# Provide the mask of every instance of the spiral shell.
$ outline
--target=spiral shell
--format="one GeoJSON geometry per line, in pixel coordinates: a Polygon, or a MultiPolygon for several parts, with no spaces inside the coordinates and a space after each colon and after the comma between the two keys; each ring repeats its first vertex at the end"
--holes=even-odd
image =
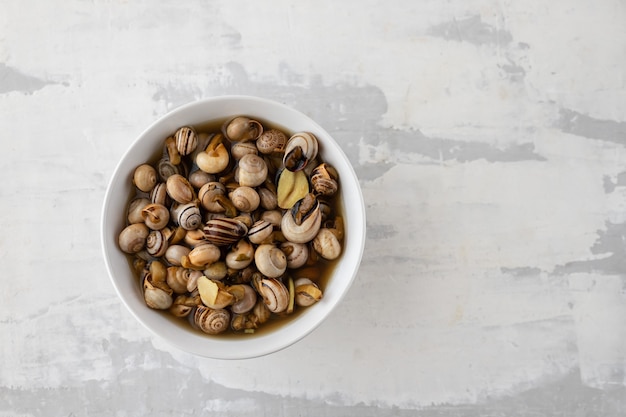
{"type": "Polygon", "coordinates": [[[166,281],[169,286],[174,292],[179,294],[183,294],[187,292],[187,285],[191,275],[192,271],[189,269],[178,266],[171,266],[167,268],[167,272],[166,281]]]}
{"type": "Polygon", "coordinates": [[[258,151],[264,154],[271,154],[275,152],[284,152],[287,141],[286,135],[281,131],[277,129],[270,129],[266,131],[257,139],[256,144],[258,151]]]}
{"type": "Polygon", "coordinates": [[[225,210],[224,206],[219,202],[218,197],[226,195],[226,189],[224,185],[220,182],[212,181],[214,182],[209,182],[203,185],[198,192],[198,197],[203,208],[210,212],[217,213],[224,212],[225,210]]]}
{"type": "Polygon", "coordinates": [[[270,311],[274,313],[281,313],[287,309],[289,302],[289,292],[285,285],[280,281],[274,278],[265,278],[260,280],[257,290],[262,297],[265,304],[270,311]]]}
{"type": "Polygon", "coordinates": [[[284,242],[280,245],[281,250],[285,253],[287,261],[287,267],[291,269],[301,268],[307,262],[309,255],[309,250],[307,245],[303,243],[296,243],[288,241],[284,242]]]}
{"type": "Polygon", "coordinates": [[[133,182],[138,189],[144,192],[150,192],[157,182],[157,174],[155,168],[148,164],[142,164],[137,167],[134,172],[133,177],[133,182]]]}
{"type": "Polygon", "coordinates": [[[165,253],[168,247],[168,241],[166,232],[162,230],[152,230],[148,236],[146,242],[146,250],[151,256],[158,257],[164,256],[165,253]]]}
{"type": "Polygon", "coordinates": [[[165,182],[158,182],[155,186],[150,193],[150,200],[152,203],[159,204],[169,207],[170,199],[167,193],[166,186],[165,182]]]}
{"type": "Polygon", "coordinates": [[[167,158],[161,158],[157,163],[157,169],[158,175],[161,181],[165,182],[171,176],[176,174],[183,175],[185,174],[185,168],[182,163],[178,164],[174,164],[167,158]]]}
{"type": "Polygon", "coordinates": [[[244,239],[239,241],[233,246],[230,252],[226,255],[225,260],[227,267],[234,269],[240,270],[245,268],[253,262],[254,256],[254,246],[248,241],[244,239]]]}
{"type": "Polygon", "coordinates": [[[267,277],[276,278],[284,274],[287,266],[286,256],[280,249],[271,244],[260,244],[257,248],[254,254],[254,258],[256,266],[260,273],[267,277]]]}
{"type": "Polygon", "coordinates": [[[246,313],[254,308],[257,300],[257,294],[255,290],[250,286],[245,284],[238,284],[230,287],[228,291],[235,295],[236,300],[231,307],[231,311],[236,314],[241,314],[246,313]]]}
{"type": "Polygon", "coordinates": [[[260,203],[260,197],[256,190],[251,187],[245,186],[241,186],[234,189],[229,195],[229,197],[236,209],[242,212],[253,212],[259,207],[260,203]]]}
{"type": "Polygon", "coordinates": [[[187,155],[193,152],[196,148],[198,143],[198,139],[197,135],[195,131],[192,127],[185,126],[180,128],[176,131],[174,136],[175,138],[176,147],[180,155],[187,155]]]}
{"type": "Polygon", "coordinates": [[[144,279],[143,287],[144,291],[144,299],[147,306],[154,309],[165,310],[170,308],[173,302],[172,293],[171,289],[167,289],[161,288],[155,285],[155,284],[151,279],[150,273],[144,279]]]}
{"type": "Polygon", "coordinates": [[[287,143],[283,160],[284,167],[291,171],[298,171],[303,169],[307,166],[308,162],[316,158],[318,151],[318,142],[316,137],[312,133],[306,132],[299,132],[292,136],[287,143]]]}
{"type": "Polygon", "coordinates": [[[315,250],[319,255],[328,260],[332,260],[337,258],[341,253],[341,244],[338,239],[336,234],[330,229],[326,228],[321,228],[313,240],[313,246],[315,250]]]}
{"type": "Polygon", "coordinates": [[[251,154],[247,154],[240,159],[236,170],[236,176],[235,180],[242,186],[255,187],[260,185],[267,179],[268,169],[267,165],[263,159],[257,155],[251,154]]]}
{"type": "Polygon", "coordinates": [[[314,191],[318,194],[326,196],[332,196],[338,191],[338,175],[335,169],[327,163],[323,163],[319,165],[312,171],[310,180],[314,191]]]}
{"type": "Polygon", "coordinates": [[[199,228],[202,224],[202,216],[200,210],[195,203],[187,203],[189,204],[184,204],[177,207],[173,210],[177,224],[186,230],[194,230],[199,228]]]}
{"type": "Polygon", "coordinates": [[[232,145],[230,151],[232,157],[236,160],[240,160],[244,155],[249,154],[258,154],[258,150],[254,142],[248,141],[244,142],[237,142],[232,145]]]}
{"type": "Polygon", "coordinates": [[[229,141],[236,142],[250,140],[256,140],[263,132],[263,127],[261,123],[257,121],[244,116],[238,116],[226,122],[222,129],[223,134],[229,141]]]}
{"type": "Polygon", "coordinates": [[[294,281],[295,293],[295,303],[300,306],[307,307],[312,305],[321,299],[323,295],[321,291],[317,285],[308,278],[300,278],[294,281]]]}
{"type": "Polygon", "coordinates": [[[183,245],[179,245],[175,244],[174,245],[170,244],[165,253],[165,258],[170,265],[178,266],[182,265],[181,261],[183,257],[189,255],[190,249],[183,245]]]}
{"type": "Polygon", "coordinates": [[[149,232],[148,227],[143,223],[135,223],[124,228],[118,237],[118,243],[122,251],[131,254],[137,253],[144,249],[149,232]]]}
{"type": "Polygon", "coordinates": [[[281,225],[281,230],[286,239],[292,242],[299,243],[306,243],[312,240],[317,234],[321,226],[321,214],[318,201],[311,193],[294,205],[292,209],[287,211],[282,218],[281,225]]]}
{"type": "Polygon", "coordinates": [[[213,335],[221,333],[228,329],[230,322],[230,313],[224,309],[212,309],[202,305],[198,305],[195,310],[193,317],[196,326],[205,333],[213,335]]]}
{"type": "Polygon", "coordinates": [[[245,236],[248,231],[248,227],[240,220],[229,218],[218,218],[207,221],[203,229],[206,239],[210,242],[218,246],[228,245],[236,242],[245,236]]]}
{"type": "Polygon", "coordinates": [[[259,244],[269,238],[273,231],[273,225],[269,222],[265,220],[257,220],[248,231],[248,235],[247,236],[250,241],[255,244],[259,244]]]}

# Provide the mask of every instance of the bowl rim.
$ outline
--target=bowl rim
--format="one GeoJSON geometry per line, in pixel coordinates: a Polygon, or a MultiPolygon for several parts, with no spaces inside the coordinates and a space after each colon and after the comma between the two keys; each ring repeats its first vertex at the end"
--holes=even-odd
{"type": "MultiPolygon", "coordinates": [[[[264,356],[285,349],[308,335],[321,325],[343,299],[352,285],[358,273],[364,250],[366,238],[366,215],[363,197],[358,178],[348,158],[334,138],[312,118],[294,108],[273,100],[256,96],[244,95],[219,95],[189,102],[167,112],[154,120],[137,136],[132,141],[119,159],[108,181],[101,211],[100,232],[100,242],[108,275],[118,297],[138,322],[152,334],[183,351],[200,356],[217,359],[246,359],[264,356]],[[143,305],[142,310],[136,308],[129,299],[130,295],[124,292],[116,279],[110,251],[112,237],[106,233],[110,228],[107,214],[115,193],[113,186],[120,176],[127,173],[122,171],[126,161],[135,147],[163,125],[167,125],[168,120],[175,119],[194,109],[207,107],[218,103],[232,103],[239,104],[246,103],[246,106],[271,106],[277,111],[290,113],[304,120],[318,133],[322,133],[324,146],[330,146],[335,157],[343,161],[342,167],[349,172],[351,184],[351,199],[356,198],[356,202],[351,204],[350,220],[358,233],[353,236],[356,240],[350,248],[352,260],[349,270],[351,276],[341,278],[345,281],[338,296],[334,297],[331,304],[326,305],[316,320],[310,319],[304,323],[308,325],[304,330],[291,333],[287,332],[282,334],[292,335],[277,341],[272,336],[275,331],[253,338],[259,341],[255,349],[241,349],[243,343],[248,343],[251,338],[211,338],[201,333],[202,340],[209,340],[214,347],[220,347],[220,352],[208,352],[195,346],[191,346],[166,335],[160,327],[152,325],[145,315],[156,312],[143,305]],[[240,348],[232,351],[228,349],[228,345],[236,345],[240,348]]],[[[294,328],[301,319],[302,315],[290,321],[285,327],[294,328]]],[[[223,117],[235,116],[244,113],[232,112],[223,117]]],[[[280,121],[271,120],[272,123],[280,124],[280,121]]]]}

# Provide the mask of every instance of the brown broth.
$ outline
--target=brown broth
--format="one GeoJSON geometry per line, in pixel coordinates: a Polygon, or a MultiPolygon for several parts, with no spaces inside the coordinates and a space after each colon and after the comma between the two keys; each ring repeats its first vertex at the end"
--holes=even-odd
{"type": "MultiPolygon", "coordinates": [[[[180,318],[170,314],[166,309],[162,312],[166,319],[173,323],[190,329],[208,337],[223,338],[243,338],[259,336],[275,331],[283,325],[297,318],[306,312],[309,307],[302,307],[295,305],[291,314],[282,313],[278,314],[272,313],[270,319],[261,325],[250,334],[243,331],[235,331],[231,329],[218,335],[208,335],[193,327],[189,321],[189,317],[180,318]]],[[[316,283],[323,293],[341,256],[335,260],[329,261],[320,257],[315,265],[319,270],[318,277],[306,276],[316,283]]],[[[193,126],[197,133],[213,134],[221,131],[221,127],[228,118],[215,120],[193,126]]],[[[341,190],[341,185],[337,193],[328,203],[335,217],[344,217],[344,211],[340,196],[341,190]]],[[[272,128],[280,130],[286,134],[288,138],[295,133],[274,123],[270,123],[265,120],[257,118],[266,130],[272,128]]],[[[288,269],[284,276],[286,278],[291,276],[294,280],[302,276],[302,271],[306,266],[295,270],[288,269]]],[[[151,157],[146,160],[154,167],[163,154],[162,149],[157,149],[151,157]]],[[[133,267],[134,255],[127,255],[129,266],[140,286],[142,285],[138,276],[133,267]]],[[[146,197],[146,193],[138,192],[132,192],[128,200],[129,204],[135,197],[146,197]]],[[[308,250],[313,251],[312,246],[308,250]]],[[[163,261],[168,266],[167,261],[163,261]]]]}

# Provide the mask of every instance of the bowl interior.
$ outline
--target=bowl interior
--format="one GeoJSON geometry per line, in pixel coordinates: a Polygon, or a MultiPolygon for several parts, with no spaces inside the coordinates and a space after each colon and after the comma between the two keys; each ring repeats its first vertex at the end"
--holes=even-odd
{"type": "Polygon", "coordinates": [[[101,235],[106,266],[115,289],[121,299],[138,321],[153,333],[181,349],[201,356],[223,359],[238,359],[256,357],[271,353],[291,345],[315,329],[330,313],[343,297],[355,278],[363,251],[365,239],[365,214],[363,200],[358,180],[347,158],[339,146],[325,130],[305,115],[282,104],[261,98],[242,96],[223,96],[190,103],[167,114],[155,122],[139,136],[124,155],[116,167],[106,192],[102,214],[101,235]],[[319,141],[321,158],[335,167],[340,179],[340,203],[343,207],[345,228],[344,250],[325,287],[323,299],[293,319],[270,331],[248,337],[213,337],[200,333],[166,318],[167,314],[147,308],[140,287],[131,271],[127,257],[117,247],[117,236],[125,225],[125,214],[128,201],[133,192],[132,175],[135,167],[145,162],[160,149],[165,138],[182,125],[202,125],[236,115],[247,115],[286,129],[290,133],[298,131],[308,131],[316,135],[319,141]]]}

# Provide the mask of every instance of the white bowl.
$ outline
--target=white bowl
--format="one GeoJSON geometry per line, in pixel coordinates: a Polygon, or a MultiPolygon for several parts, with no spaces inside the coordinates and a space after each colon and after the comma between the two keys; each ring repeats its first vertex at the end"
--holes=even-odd
{"type": "Polygon", "coordinates": [[[364,204],[358,180],[349,161],[337,143],[322,127],[305,115],[285,105],[265,99],[246,96],[222,96],[193,102],[178,108],[157,120],[135,140],[116,167],[106,192],[102,214],[101,238],[105,262],[113,285],[120,298],[135,318],[154,334],[164,339],[172,345],[190,353],[206,357],[222,359],[239,359],[256,357],[272,353],[291,345],[310,333],[325,320],[346,294],[356,275],[364,248],[366,226],[364,204]],[[148,308],[144,301],[141,289],[129,266],[127,256],[118,248],[117,241],[118,235],[125,225],[125,211],[132,192],[132,175],[135,167],[147,161],[161,149],[164,139],[181,126],[203,124],[237,115],[246,115],[284,128],[288,134],[300,131],[309,131],[318,138],[321,158],[336,168],[340,179],[340,197],[344,212],[345,234],[343,252],[326,284],[323,299],[293,319],[271,331],[237,337],[210,336],[177,323],[175,319],[166,318],[167,313],[148,308]]]}

